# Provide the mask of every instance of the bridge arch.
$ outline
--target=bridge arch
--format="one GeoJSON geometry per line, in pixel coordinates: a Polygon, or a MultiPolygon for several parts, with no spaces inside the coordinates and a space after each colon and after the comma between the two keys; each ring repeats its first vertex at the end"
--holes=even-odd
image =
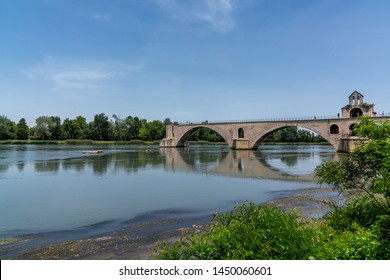
{"type": "Polygon", "coordinates": [[[353,118],[358,117],[363,115],[363,113],[362,109],[358,108],[353,108],[350,112],[350,117],[353,118]]]}
{"type": "Polygon", "coordinates": [[[184,146],[185,144],[185,143],[192,133],[193,133],[197,130],[201,129],[202,128],[207,128],[217,133],[231,146],[230,140],[229,142],[229,137],[227,136],[225,131],[212,126],[206,125],[197,125],[199,126],[192,127],[183,133],[178,139],[177,146],[184,146]]]}
{"type": "Polygon", "coordinates": [[[338,143],[335,142],[331,136],[330,138],[330,134],[327,130],[326,132],[311,126],[312,125],[307,125],[303,123],[302,123],[294,125],[292,124],[286,125],[288,124],[279,124],[272,127],[264,131],[258,135],[256,137],[253,142],[254,143],[253,148],[253,149],[257,149],[259,145],[263,142],[266,137],[275,132],[284,128],[291,127],[300,127],[308,130],[313,132],[317,134],[323,138],[330,144],[332,145],[335,150],[338,150],[338,143]]]}

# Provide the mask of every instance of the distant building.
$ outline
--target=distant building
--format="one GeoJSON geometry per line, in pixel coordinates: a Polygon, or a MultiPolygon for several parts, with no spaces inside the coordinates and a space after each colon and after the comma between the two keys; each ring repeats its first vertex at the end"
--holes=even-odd
{"type": "Polygon", "coordinates": [[[360,93],[358,91],[354,91],[349,97],[349,104],[341,108],[342,112],[342,118],[353,118],[361,116],[375,117],[377,113],[374,110],[374,104],[369,104],[364,102],[364,96],[360,93]]]}

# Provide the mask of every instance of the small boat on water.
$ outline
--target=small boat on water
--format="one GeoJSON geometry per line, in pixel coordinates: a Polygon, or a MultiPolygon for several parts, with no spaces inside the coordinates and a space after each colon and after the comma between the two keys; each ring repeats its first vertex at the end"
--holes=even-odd
{"type": "Polygon", "coordinates": [[[146,148],[145,153],[153,153],[157,152],[157,150],[151,149],[147,149],[146,148]]]}
{"type": "Polygon", "coordinates": [[[84,151],[81,153],[86,154],[102,154],[105,152],[102,150],[90,150],[88,151],[84,151]]]}

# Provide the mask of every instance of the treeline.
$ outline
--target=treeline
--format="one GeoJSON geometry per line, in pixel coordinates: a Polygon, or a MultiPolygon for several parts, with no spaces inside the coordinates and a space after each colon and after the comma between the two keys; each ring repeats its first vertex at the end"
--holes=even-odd
{"type": "Polygon", "coordinates": [[[199,141],[218,142],[225,142],[225,141],[222,136],[221,136],[216,132],[208,128],[199,128],[191,134],[187,140],[190,141],[195,141],[199,142],[199,141]]]}
{"type": "Polygon", "coordinates": [[[312,132],[304,129],[300,129],[297,127],[287,127],[285,128],[272,133],[265,138],[264,140],[265,142],[286,143],[295,143],[299,142],[306,143],[312,143],[327,142],[324,138],[319,135],[312,132]]]}
{"type": "Polygon", "coordinates": [[[114,114],[111,119],[103,113],[94,115],[94,120],[88,123],[84,117],[79,116],[74,119],[65,118],[62,122],[60,117],[56,116],[40,116],[35,121],[35,126],[31,127],[27,125],[26,119],[22,118],[18,123],[13,122],[5,116],[0,116],[0,140],[59,140],[74,139],[83,140],[88,139],[98,141],[129,141],[133,140],[154,141],[161,140],[165,134],[165,126],[171,122],[168,117],[163,121],[156,120],[150,121],[136,117],[129,116],[125,118],[121,118],[114,114]]]}

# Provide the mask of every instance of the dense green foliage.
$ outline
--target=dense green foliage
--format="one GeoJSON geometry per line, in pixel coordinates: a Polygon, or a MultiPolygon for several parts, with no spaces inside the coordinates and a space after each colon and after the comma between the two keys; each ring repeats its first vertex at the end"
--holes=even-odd
{"type": "Polygon", "coordinates": [[[15,137],[15,132],[16,128],[14,123],[5,116],[1,116],[0,114],[0,140],[5,140],[14,139],[15,137]]]}
{"type": "Polygon", "coordinates": [[[222,136],[221,136],[216,132],[208,128],[201,128],[192,133],[188,139],[188,141],[200,141],[219,142],[225,142],[225,141],[222,136]]]}
{"type": "Polygon", "coordinates": [[[327,141],[320,136],[309,131],[304,129],[300,129],[297,127],[287,127],[282,129],[281,129],[274,132],[268,135],[264,140],[266,142],[287,143],[296,142],[316,143],[321,142],[325,142],[327,141]]]}
{"type": "Polygon", "coordinates": [[[136,140],[143,141],[156,141],[160,140],[165,136],[165,126],[171,122],[169,118],[165,119],[164,122],[156,120],[149,122],[145,119],[129,116],[123,119],[114,114],[111,120],[103,113],[94,116],[94,120],[88,123],[84,117],[79,116],[74,119],[67,118],[62,122],[58,116],[40,116],[35,121],[35,126],[29,128],[25,119],[21,118],[17,124],[4,116],[0,116],[0,140],[3,143],[26,143],[22,140],[36,140],[45,141],[64,140],[68,139],[77,140],[112,141],[127,142],[136,140]],[[9,141],[7,140],[20,140],[22,142],[9,141]]]}
{"type": "Polygon", "coordinates": [[[265,206],[256,206],[252,203],[247,203],[243,205],[235,207],[231,212],[224,214],[216,214],[210,225],[209,230],[201,234],[194,234],[186,237],[181,241],[175,243],[172,248],[166,243],[161,245],[160,250],[160,258],[169,259],[282,259],[304,259],[309,257],[312,246],[312,232],[297,222],[297,215],[290,213],[285,213],[277,208],[269,208],[265,206]]]}
{"type": "Polygon", "coordinates": [[[299,222],[296,214],[284,212],[278,208],[261,205],[257,206],[252,203],[246,203],[240,206],[236,206],[231,212],[225,214],[217,213],[206,231],[186,235],[172,245],[168,243],[161,243],[156,247],[158,259],[204,259],[213,260],[236,259],[268,259],[272,260],[331,259],[357,260],[362,259],[390,259],[389,242],[380,234],[379,226],[365,227],[361,226],[353,220],[346,221],[350,224],[346,228],[334,227],[332,223],[340,215],[348,215],[348,211],[341,208],[336,212],[332,213],[321,222],[316,221],[306,222],[299,222]]]}
{"type": "Polygon", "coordinates": [[[29,128],[27,124],[25,119],[23,117],[18,123],[16,126],[16,133],[15,138],[18,140],[27,140],[29,135],[29,128]]]}

